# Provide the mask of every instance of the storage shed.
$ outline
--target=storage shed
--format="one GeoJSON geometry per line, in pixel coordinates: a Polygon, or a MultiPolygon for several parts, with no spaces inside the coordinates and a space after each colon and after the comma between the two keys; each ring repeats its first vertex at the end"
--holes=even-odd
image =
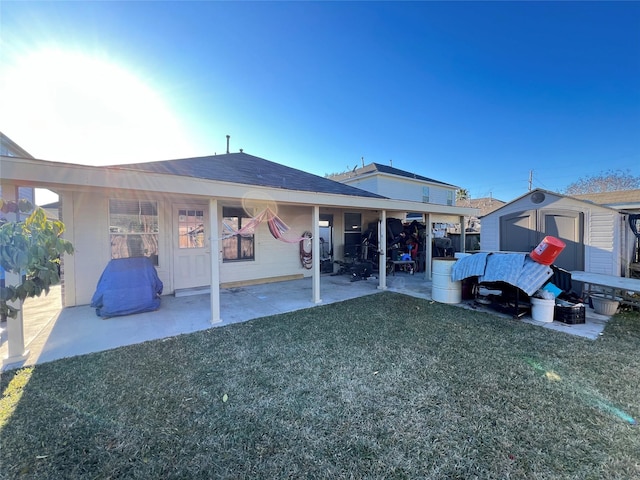
{"type": "Polygon", "coordinates": [[[536,189],[525,194],[482,218],[481,247],[482,251],[501,251],[530,252],[545,236],[550,235],[561,239],[566,243],[566,247],[555,261],[555,265],[570,271],[576,270],[618,276],[624,276],[632,259],[635,238],[628,224],[627,213],[579,199],[540,189],[536,189]]]}

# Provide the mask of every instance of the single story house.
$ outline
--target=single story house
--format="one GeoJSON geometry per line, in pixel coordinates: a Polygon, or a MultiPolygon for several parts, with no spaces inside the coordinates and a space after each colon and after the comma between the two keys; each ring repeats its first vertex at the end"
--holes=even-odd
{"type": "MultiPolygon", "coordinates": [[[[92,166],[7,156],[0,156],[1,181],[4,195],[24,186],[45,188],[57,193],[60,199],[60,217],[66,227],[64,235],[75,246],[75,255],[64,257],[62,297],[64,306],[89,304],[101,274],[111,259],[143,254],[152,260],[164,285],[164,294],[178,294],[210,290],[212,323],[220,321],[219,289],[230,286],[308,277],[313,277],[312,303],[321,303],[319,256],[322,226],[329,225],[334,249],[339,252],[350,236],[361,235],[363,226],[371,222],[385,222],[386,218],[417,211],[427,223],[435,215],[462,219],[477,212],[473,209],[458,207],[453,202],[444,205],[412,200],[396,200],[241,152],[237,153],[124,165],[92,166]]],[[[386,275],[381,268],[377,288],[386,289],[386,275]]],[[[380,229],[380,245],[386,244],[385,229],[380,229]]],[[[428,261],[425,276],[431,275],[428,261]]],[[[386,255],[381,251],[381,264],[386,255]]]]}
{"type": "Polygon", "coordinates": [[[629,266],[633,261],[636,245],[636,238],[629,225],[630,211],[596,203],[581,198],[566,196],[541,189],[535,189],[519,197],[496,210],[482,217],[481,247],[483,251],[504,251],[531,252],[547,234],[559,238],[565,242],[566,246],[554,263],[558,266],[570,271],[582,271],[617,276],[628,276],[629,266]]]}
{"type": "Polygon", "coordinates": [[[504,201],[492,197],[488,197],[474,198],[475,199],[468,198],[458,199],[455,205],[475,208],[479,210],[479,216],[472,216],[465,219],[465,231],[470,232],[481,233],[481,223],[480,218],[487,215],[497,209],[505,205],[504,201]]]}

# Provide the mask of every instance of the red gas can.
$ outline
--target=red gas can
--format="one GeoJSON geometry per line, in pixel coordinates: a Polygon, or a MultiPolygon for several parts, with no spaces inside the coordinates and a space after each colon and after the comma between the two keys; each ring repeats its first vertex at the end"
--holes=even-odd
{"type": "Polygon", "coordinates": [[[534,250],[530,253],[530,257],[537,262],[544,265],[551,265],[566,246],[564,242],[557,238],[552,236],[546,236],[534,250]]]}

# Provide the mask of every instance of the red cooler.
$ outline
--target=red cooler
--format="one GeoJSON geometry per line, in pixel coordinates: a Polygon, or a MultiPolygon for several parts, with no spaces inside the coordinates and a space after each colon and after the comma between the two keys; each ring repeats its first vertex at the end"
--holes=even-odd
{"type": "Polygon", "coordinates": [[[544,265],[551,265],[566,246],[564,242],[557,238],[552,236],[546,236],[534,250],[530,253],[530,257],[537,262],[544,265]]]}

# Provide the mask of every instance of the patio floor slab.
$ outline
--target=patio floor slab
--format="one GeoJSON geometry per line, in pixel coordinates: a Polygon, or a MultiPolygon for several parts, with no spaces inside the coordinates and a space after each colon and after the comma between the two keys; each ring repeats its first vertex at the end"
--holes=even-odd
{"type": "MultiPolygon", "coordinates": [[[[42,363],[73,356],[86,354],[207,329],[317,306],[312,301],[312,278],[224,289],[220,293],[222,323],[210,323],[210,298],[208,294],[177,297],[171,295],[163,296],[161,306],[158,311],[105,319],[97,316],[94,309],[88,306],[60,308],[60,286],[52,288],[49,295],[27,301],[24,306],[25,318],[24,326],[25,340],[28,355],[26,359],[15,363],[4,362],[3,370],[42,363]]],[[[349,276],[321,276],[321,306],[380,292],[377,278],[352,282],[349,276]]],[[[530,317],[523,317],[523,321],[562,332],[594,339],[600,335],[609,317],[595,314],[592,309],[587,308],[586,323],[581,325],[568,325],[555,321],[551,323],[536,322],[530,317]]],[[[387,278],[387,290],[431,300],[431,283],[421,275],[398,274],[387,278]]],[[[508,317],[469,301],[465,301],[457,306],[508,317]]],[[[6,328],[0,331],[0,357],[6,359],[8,350],[6,328]]]]}

